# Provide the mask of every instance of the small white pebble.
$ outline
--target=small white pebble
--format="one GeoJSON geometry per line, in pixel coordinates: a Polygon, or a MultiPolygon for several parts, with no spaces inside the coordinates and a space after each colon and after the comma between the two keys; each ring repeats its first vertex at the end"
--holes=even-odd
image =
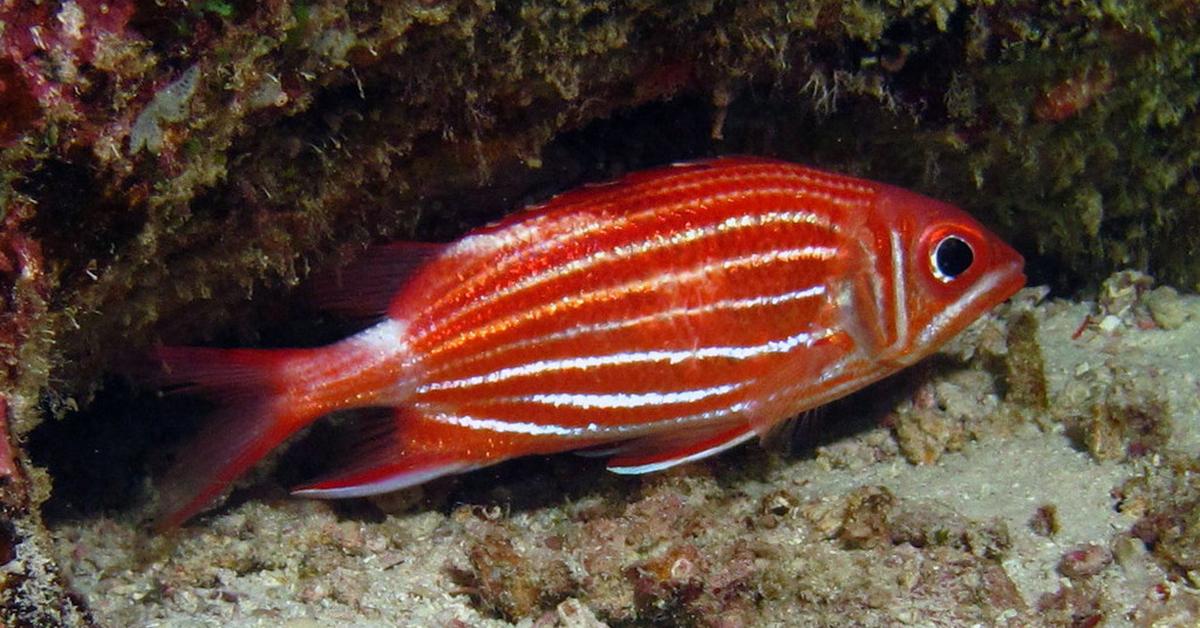
{"type": "Polygon", "coordinates": [[[1106,333],[1111,333],[1121,326],[1121,319],[1114,315],[1111,314],[1107,315],[1099,322],[1098,327],[1106,333]]]}

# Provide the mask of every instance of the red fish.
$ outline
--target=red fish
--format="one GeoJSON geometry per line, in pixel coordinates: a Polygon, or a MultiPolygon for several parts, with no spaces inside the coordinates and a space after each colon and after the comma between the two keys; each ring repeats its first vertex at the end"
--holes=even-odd
{"type": "Polygon", "coordinates": [[[520,456],[583,449],[609,456],[608,469],[629,474],[655,471],[715,454],[765,432],[784,420],[861,388],[923,358],[1024,284],[1022,257],[963,211],[949,205],[891,186],[766,159],[737,157],[690,163],[634,173],[612,183],[582,187],[480,229],[449,245],[395,244],[349,271],[349,284],[326,295],[334,307],[387,310],[382,322],[338,343],[315,349],[281,350],[166,348],[159,351],[172,382],[191,382],[227,403],[164,481],[162,525],[177,525],[205,507],[236,478],[297,430],[333,411],[366,407],[393,408],[384,427],[365,421],[351,465],[294,493],[326,498],[361,496],[390,491],[520,456]]]}

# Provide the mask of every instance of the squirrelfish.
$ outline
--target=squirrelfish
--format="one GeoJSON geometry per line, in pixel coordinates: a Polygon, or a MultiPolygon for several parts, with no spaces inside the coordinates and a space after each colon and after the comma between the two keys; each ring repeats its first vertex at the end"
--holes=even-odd
{"type": "Polygon", "coordinates": [[[335,309],[380,309],[381,322],[330,346],[291,350],[164,348],[159,353],[172,383],[190,382],[227,402],[167,475],[162,495],[164,525],[177,525],[202,509],[239,476],[292,434],[330,412],[369,407],[391,409],[384,428],[366,420],[350,465],[295,491],[297,495],[326,498],[361,496],[391,491],[520,456],[586,449],[608,457],[607,469],[624,474],[648,473],[709,456],[770,431],[777,424],[874,382],[927,356],[969,324],[1024,285],[1022,256],[958,208],[899,188],[774,160],[730,157],[663,167],[567,192],[445,245],[399,243],[380,249],[345,273],[346,284],[325,295],[335,309]]]}

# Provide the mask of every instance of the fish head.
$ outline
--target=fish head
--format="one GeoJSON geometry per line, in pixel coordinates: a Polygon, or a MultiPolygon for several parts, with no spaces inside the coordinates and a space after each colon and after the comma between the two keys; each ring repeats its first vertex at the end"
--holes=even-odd
{"type": "Polygon", "coordinates": [[[876,200],[877,215],[883,224],[877,226],[890,242],[893,296],[896,334],[890,357],[903,364],[910,364],[931,353],[978,318],[1017,292],[1025,283],[1023,258],[1017,251],[964,211],[952,205],[897,188],[884,186],[876,200]]]}

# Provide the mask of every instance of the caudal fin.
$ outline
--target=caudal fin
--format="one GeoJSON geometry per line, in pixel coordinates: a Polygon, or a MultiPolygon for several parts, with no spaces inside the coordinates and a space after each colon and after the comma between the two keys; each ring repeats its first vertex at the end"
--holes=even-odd
{"type": "Polygon", "coordinates": [[[163,366],[158,382],[180,392],[203,394],[219,404],[221,409],[206,420],[201,432],[180,454],[160,484],[159,513],[156,524],[160,530],[177,526],[206,507],[236,479],[289,436],[313,419],[288,399],[280,369],[291,360],[301,359],[306,350],[219,349],[188,347],[165,347],[157,350],[153,357],[163,366]]]}

